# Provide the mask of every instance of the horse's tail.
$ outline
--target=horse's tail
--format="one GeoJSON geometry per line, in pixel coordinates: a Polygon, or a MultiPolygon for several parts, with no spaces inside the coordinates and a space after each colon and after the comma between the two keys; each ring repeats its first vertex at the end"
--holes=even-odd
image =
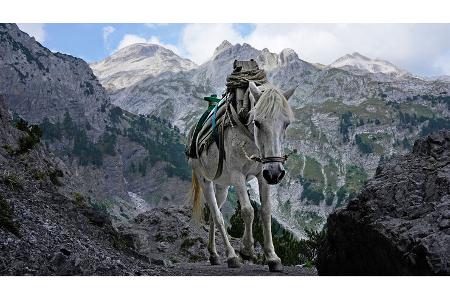
{"type": "Polygon", "coordinates": [[[195,171],[192,171],[192,178],[191,193],[192,209],[192,213],[194,220],[195,220],[199,223],[201,223],[203,216],[202,206],[201,199],[201,187],[200,185],[196,174],[195,171]]]}

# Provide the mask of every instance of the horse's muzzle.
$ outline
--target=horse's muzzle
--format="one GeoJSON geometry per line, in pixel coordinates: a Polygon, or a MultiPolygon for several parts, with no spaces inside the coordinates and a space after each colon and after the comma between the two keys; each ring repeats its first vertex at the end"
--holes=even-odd
{"type": "Polygon", "coordinates": [[[278,184],[283,178],[285,174],[284,166],[280,163],[268,163],[263,166],[263,176],[267,183],[271,185],[278,184]]]}

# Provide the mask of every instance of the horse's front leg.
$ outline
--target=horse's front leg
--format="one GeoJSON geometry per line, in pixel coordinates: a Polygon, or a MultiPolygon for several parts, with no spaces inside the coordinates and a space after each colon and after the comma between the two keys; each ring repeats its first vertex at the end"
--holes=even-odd
{"type": "Polygon", "coordinates": [[[263,232],[264,242],[264,246],[263,246],[266,259],[268,263],[269,269],[272,272],[278,272],[282,271],[283,267],[280,259],[275,252],[272,239],[271,226],[271,210],[270,191],[270,187],[267,183],[263,177],[261,172],[257,177],[259,187],[261,207],[261,219],[263,232]]]}

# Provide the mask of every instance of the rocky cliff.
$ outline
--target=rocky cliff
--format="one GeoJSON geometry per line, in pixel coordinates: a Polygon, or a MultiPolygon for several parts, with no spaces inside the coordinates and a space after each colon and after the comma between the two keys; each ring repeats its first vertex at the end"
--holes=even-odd
{"type": "Polygon", "coordinates": [[[338,210],[330,215],[327,222],[327,239],[319,254],[318,270],[320,275],[450,275],[450,131],[439,131],[415,142],[412,152],[404,156],[397,156],[379,166],[374,177],[367,183],[362,191],[355,199],[351,200],[346,208],[338,210]]]}

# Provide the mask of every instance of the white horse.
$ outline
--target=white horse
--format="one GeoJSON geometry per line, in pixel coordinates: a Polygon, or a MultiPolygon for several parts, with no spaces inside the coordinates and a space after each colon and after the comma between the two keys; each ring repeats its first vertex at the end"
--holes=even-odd
{"type": "Polygon", "coordinates": [[[215,143],[201,153],[198,159],[190,158],[188,162],[192,169],[193,211],[198,213],[201,208],[200,192],[202,192],[210,211],[210,226],[208,248],[210,255],[209,261],[213,265],[220,264],[215,243],[215,226],[217,226],[225,244],[228,267],[237,268],[241,266],[241,262],[229,241],[224,222],[220,209],[227,197],[229,186],[234,186],[236,191],[241,208],[241,213],[245,226],[240,253],[245,257],[254,257],[254,241],[252,233],[252,224],[254,216],[254,212],[247,193],[246,183],[256,177],[258,181],[261,206],[261,215],[264,240],[263,249],[270,271],[282,271],[281,261],[275,252],[272,240],[271,227],[271,211],[270,186],[279,183],[285,174],[283,164],[286,159],[282,152],[285,133],[287,127],[293,118],[293,113],[287,101],[292,95],[295,89],[283,93],[271,85],[267,84],[262,92],[253,82],[249,83],[248,93],[252,108],[249,114],[249,122],[245,125],[253,137],[252,139],[244,133],[242,129],[235,125],[227,128],[224,132],[224,143],[225,157],[222,174],[214,180],[214,173],[217,168],[219,155],[219,149],[215,143]],[[249,154],[254,154],[251,158],[249,154]]]}

